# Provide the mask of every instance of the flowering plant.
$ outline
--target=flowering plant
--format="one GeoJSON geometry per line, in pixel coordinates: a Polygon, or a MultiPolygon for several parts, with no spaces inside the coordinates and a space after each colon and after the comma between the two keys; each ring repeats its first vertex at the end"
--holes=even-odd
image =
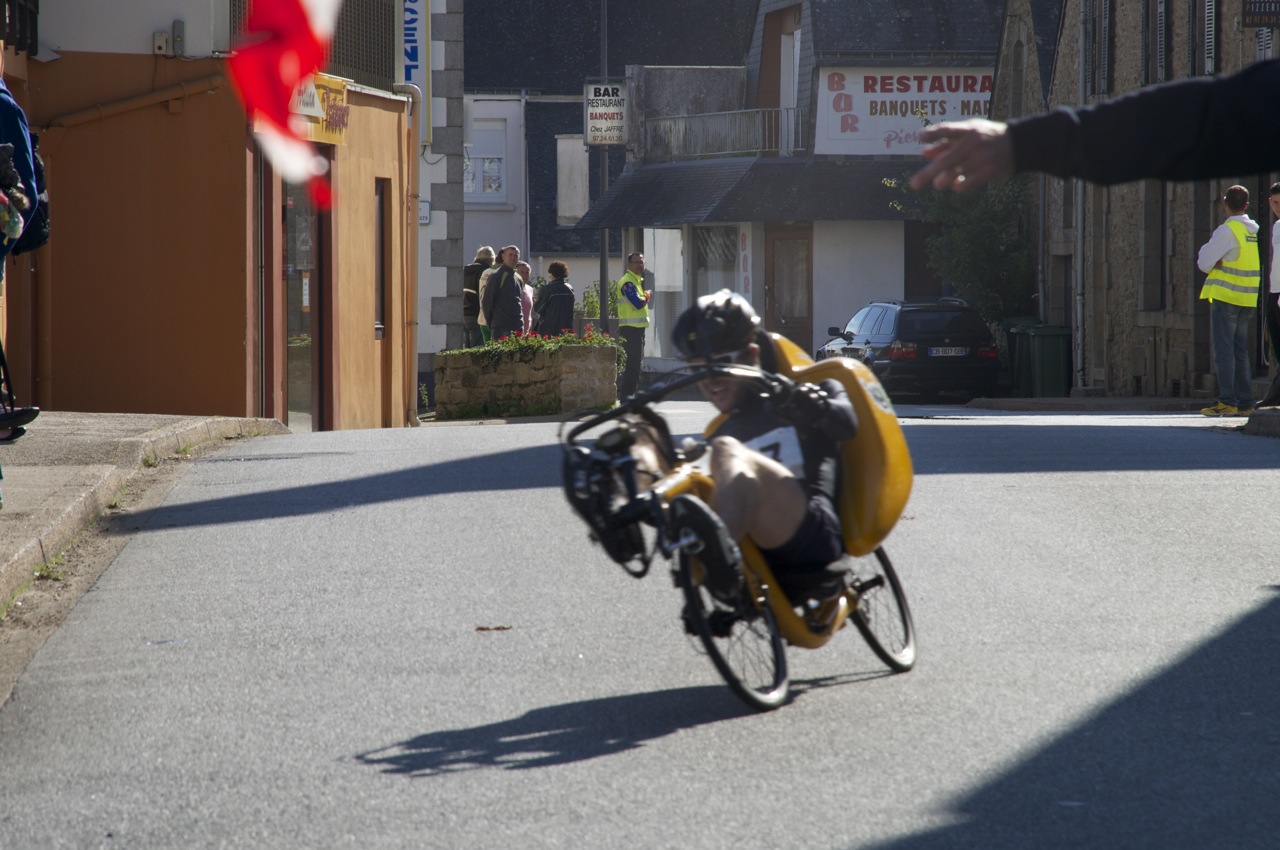
{"type": "Polygon", "coordinates": [[[622,372],[625,365],[625,355],[621,339],[597,330],[591,325],[585,325],[581,337],[568,330],[557,336],[516,333],[492,340],[485,345],[468,350],[477,352],[495,364],[503,359],[528,361],[539,351],[555,351],[570,346],[613,346],[616,354],[618,373],[622,372]]]}

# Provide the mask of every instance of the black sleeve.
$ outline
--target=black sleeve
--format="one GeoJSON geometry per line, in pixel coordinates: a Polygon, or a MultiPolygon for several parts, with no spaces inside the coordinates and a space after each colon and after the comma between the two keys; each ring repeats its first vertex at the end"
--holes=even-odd
{"type": "Polygon", "coordinates": [[[855,437],[857,430],[857,415],[842,385],[833,379],[823,380],[819,385],[828,395],[829,413],[825,418],[820,429],[828,437],[838,442],[855,437]]]}
{"type": "Polygon", "coordinates": [[[1231,76],[1193,78],[1144,89],[1115,99],[1079,109],[1060,108],[1048,113],[1009,122],[1016,170],[1044,172],[1061,177],[1079,177],[1102,186],[1148,178],[1185,181],[1247,175],[1280,170],[1280,147],[1273,143],[1280,131],[1280,60],[1259,63],[1231,76]]]}

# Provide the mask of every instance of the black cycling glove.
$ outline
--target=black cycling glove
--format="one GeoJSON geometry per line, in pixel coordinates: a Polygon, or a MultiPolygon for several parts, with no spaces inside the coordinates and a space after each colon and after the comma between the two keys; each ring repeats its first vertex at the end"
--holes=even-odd
{"type": "Polygon", "coordinates": [[[830,412],[830,398],[827,392],[814,383],[796,383],[788,381],[773,393],[771,404],[774,410],[782,417],[794,423],[819,428],[830,412]]]}

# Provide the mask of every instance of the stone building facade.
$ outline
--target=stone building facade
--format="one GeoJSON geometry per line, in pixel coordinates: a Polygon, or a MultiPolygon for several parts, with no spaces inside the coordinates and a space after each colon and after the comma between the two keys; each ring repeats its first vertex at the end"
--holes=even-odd
{"type": "MultiPolygon", "coordinates": [[[[1217,199],[1231,183],[1244,184],[1251,192],[1251,214],[1266,229],[1269,225],[1265,200],[1270,175],[1240,175],[1234,179],[1180,183],[1149,180],[1108,187],[1037,175],[1029,179],[1029,220],[1036,234],[1040,319],[1072,329],[1072,387],[1075,394],[1186,396],[1211,396],[1217,391],[1212,368],[1207,302],[1197,299],[1204,276],[1194,265],[1198,250],[1222,219],[1217,199]]],[[[1231,73],[1271,55],[1271,30],[1241,27],[1242,0],[1051,0],[1011,0],[1007,9],[992,106],[993,117],[1003,119],[1050,109],[1098,102],[1165,81],[1216,73],[1231,73]]],[[[1253,342],[1256,375],[1266,376],[1260,318],[1253,342]]]]}

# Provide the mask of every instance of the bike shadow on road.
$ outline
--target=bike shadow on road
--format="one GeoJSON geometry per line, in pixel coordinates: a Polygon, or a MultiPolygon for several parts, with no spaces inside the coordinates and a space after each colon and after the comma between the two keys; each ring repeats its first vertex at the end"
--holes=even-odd
{"type": "MultiPolygon", "coordinates": [[[[634,749],[679,731],[713,723],[757,715],[721,684],[606,697],[535,709],[515,718],[480,726],[432,732],[354,756],[354,760],[388,774],[423,777],[481,769],[521,770],[556,766],[608,756],[634,749]]],[[[792,681],[793,699],[809,691],[857,683],[890,675],[882,671],[792,681]]]]}
{"type": "Polygon", "coordinates": [[[1277,846],[1280,835],[1280,602],[1280,585],[1262,589],[1273,597],[1174,665],[1100,710],[1002,775],[955,800],[946,812],[958,820],[954,825],[876,845],[881,850],[949,850],[968,847],[998,850],[1101,848],[1256,848],[1277,846]]]}
{"type": "Polygon", "coordinates": [[[423,777],[480,769],[524,770],[575,763],[628,751],[682,730],[754,714],[725,687],[709,685],[621,695],[538,708],[511,719],[475,727],[429,732],[379,749],[354,755],[355,760],[390,774],[423,777]]]}

